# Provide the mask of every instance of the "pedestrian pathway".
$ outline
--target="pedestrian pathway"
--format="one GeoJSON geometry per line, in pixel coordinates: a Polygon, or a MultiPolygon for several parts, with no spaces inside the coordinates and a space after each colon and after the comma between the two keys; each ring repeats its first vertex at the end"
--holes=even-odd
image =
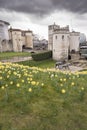
{"type": "Polygon", "coordinates": [[[1,62],[5,63],[6,62],[12,62],[10,63],[19,62],[30,60],[32,60],[32,57],[28,56],[30,57],[14,57],[10,59],[1,60],[1,62]]]}
{"type": "Polygon", "coordinates": [[[69,66],[69,70],[72,72],[80,71],[84,69],[85,68],[74,66],[69,66]]]}

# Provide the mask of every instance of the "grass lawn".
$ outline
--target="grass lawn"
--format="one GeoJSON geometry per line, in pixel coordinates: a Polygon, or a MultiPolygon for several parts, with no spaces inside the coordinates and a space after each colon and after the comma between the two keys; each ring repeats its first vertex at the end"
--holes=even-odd
{"type": "Polygon", "coordinates": [[[37,67],[32,67],[15,64],[8,63],[8,64],[4,63],[0,63],[0,130],[87,130],[87,71],[78,73],[69,73],[65,72],[55,71],[51,69],[45,69],[37,67]]]}
{"type": "Polygon", "coordinates": [[[7,59],[9,59],[13,57],[20,56],[28,56],[32,55],[28,52],[2,52],[4,53],[0,53],[0,60],[7,59]]]}
{"type": "Polygon", "coordinates": [[[32,61],[27,61],[19,62],[18,64],[26,66],[27,65],[31,67],[36,66],[34,67],[47,68],[54,68],[55,67],[55,63],[56,61],[51,60],[53,59],[47,59],[49,60],[36,61],[30,60],[32,61]]]}

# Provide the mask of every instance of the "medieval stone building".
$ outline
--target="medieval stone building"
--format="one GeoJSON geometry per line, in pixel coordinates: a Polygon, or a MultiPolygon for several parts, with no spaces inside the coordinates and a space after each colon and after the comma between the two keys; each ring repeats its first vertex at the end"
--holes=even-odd
{"type": "Polygon", "coordinates": [[[28,48],[33,48],[33,35],[32,31],[29,30],[27,31],[22,30],[18,29],[14,29],[10,28],[9,31],[9,39],[12,41],[13,49],[14,52],[22,52],[23,47],[28,48]]]}
{"type": "Polygon", "coordinates": [[[22,52],[23,48],[23,47],[28,48],[33,48],[33,35],[32,31],[28,30],[27,31],[18,29],[14,29],[10,28],[9,30],[9,25],[11,25],[7,22],[0,20],[0,52],[12,51],[17,52],[22,52]]]}
{"type": "Polygon", "coordinates": [[[53,54],[53,59],[55,60],[64,59],[68,59],[68,52],[74,51],[77,52],[79,51],[79,47],[80,33],[78,32],[70,32],[69,30],[69,26],[63,27],[59,27],[61,26],[57,25],[53,24],[55,25],[50,25],[48,28],[48,50],[52,50],[53,54]]]}

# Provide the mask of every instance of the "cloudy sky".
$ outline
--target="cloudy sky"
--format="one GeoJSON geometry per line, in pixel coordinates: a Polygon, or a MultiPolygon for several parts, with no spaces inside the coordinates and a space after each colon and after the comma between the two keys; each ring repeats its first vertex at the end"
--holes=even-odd
{"type": "Polygon", "coordinates": [[[62,26],[70,25],[70,30],[72,30],[79,31],[86,34],[87,37],[87,0],[0,0],[0,19],[6,21],[10,23],[10,24],[13,28],[28,29],[32,30],[35,34],[37,34],[42,38],[48,38],[48,25],[50,25],[54,23],[54,22],[59,25],[62,26]]]}

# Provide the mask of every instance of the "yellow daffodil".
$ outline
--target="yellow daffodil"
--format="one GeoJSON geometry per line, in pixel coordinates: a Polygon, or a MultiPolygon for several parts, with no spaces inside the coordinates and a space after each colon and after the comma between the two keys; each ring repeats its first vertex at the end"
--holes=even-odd
{"type": "Polygon", "coordinates": [[[32,88],[29,88],[28,91],[31,92],[32,92],[32,88]]]}
{"type": "Polygon", "coordinates": [[[44,86],[44,83],[42,83],[41,86],[44,86]]]}
{"type": "Polygon", "coordinates": [[[67,90],[63,89],[61,91],[63,94],[67,92],[65,91],[67,90]]]}
{"type": "Polygon", "coordinates": [[[21,87],[20,86],[19,82],[18,84],[16,84],[17,87],[21,87]]]}
{"type": "Polygon", "coordinates": [[[13,81],[11,81],[10,83],[12,86],[13,82],[13,81]]]}
{"type": "Polygon", "coordinates": [[[22,80],[22,83],[24,83],[24,80],[22,80]]]}
{"type": "Polygon", "coordinates": [[[84,90],[84,87],[82,87],[81,90],[84,90]]]}
{"type": "Polygon", "coordinates": [[[34,85],[37,83],[34,81],[32,81],[31,84],[34,85]]]}
{"type": "Polygon", "coordinates": [[[63,81],[62,77],[60,80],[61,81],[63,81]]]}
{"type": "Polygon", "coordinates": [[[63,80],[66,81],[66,79],[63,80]]]}
{"type": "Polygon", "coordinates": [[[73,82],[70,84],[73,86],[76,84],[73,82]]]}
{"type": "Polygon", "coordinates": [[[5,87],[4,86],[1,87],[4,91],[5,87]]]}

